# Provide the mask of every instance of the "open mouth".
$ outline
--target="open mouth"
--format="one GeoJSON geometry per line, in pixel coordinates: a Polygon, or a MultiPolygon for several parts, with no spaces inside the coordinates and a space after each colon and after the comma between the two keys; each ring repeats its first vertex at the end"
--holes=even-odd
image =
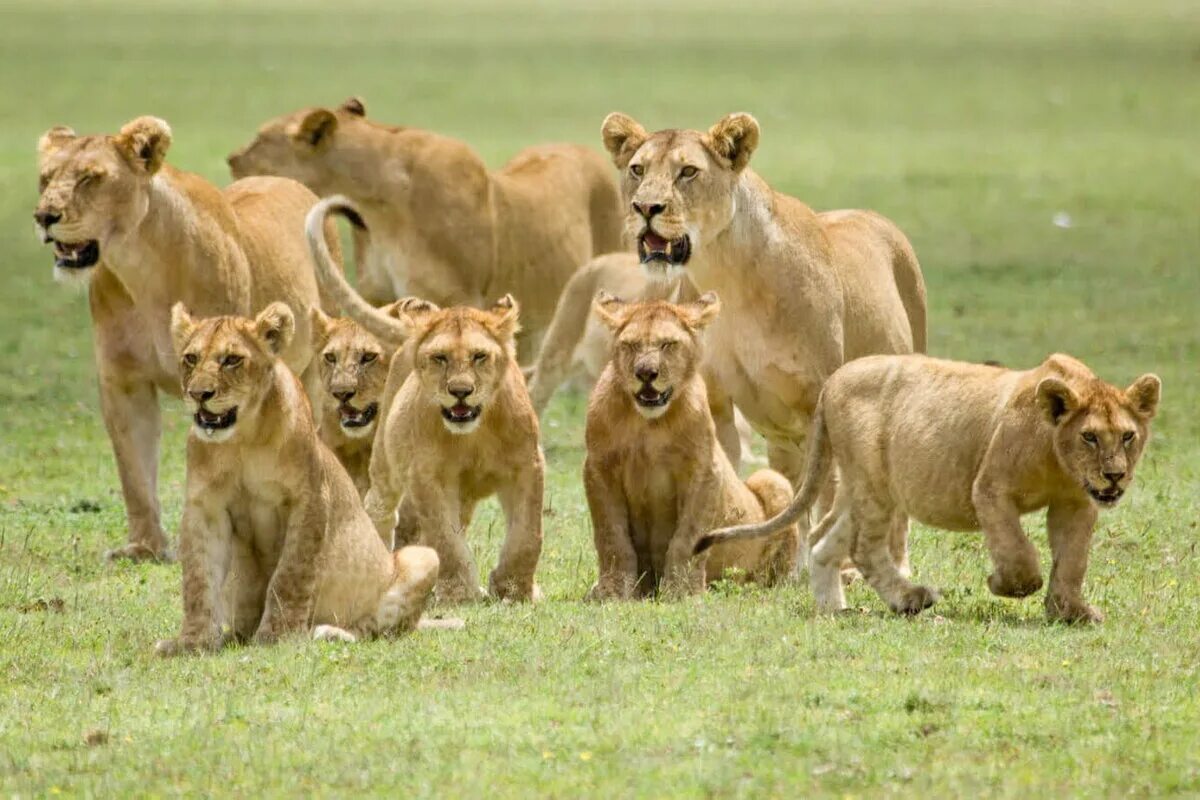
{"type": "Polygon", "coordinates": [[[234,407],[223,413],[214,413],[200,407],[193,416],[196,426],[210,435],[217,431],[228,429],[236,422],[238,408],[234,407]]]}
{"type": "Polygon", "coordinates": [[[665,406],[670,400],[672,393],[672,389],[668,389],[664,391],[657,391],[650,385],[645,385],[633,396],[638,405],[647,408],[655,408],[665,406]]]}
{"type": "Polygon", "coordinates": [[[449,422],[459,424],[466,424],[471,422],[478,418],[482,410],[482,406],[471,406],[464,403],[458,403],[448,408],[443,407],[442,412],[443,418],[449,422]]]}
{"type": "Polygon", "coordinates": [[[55,265],[62,268],[71,269],[81,269],[93,266],[99,261],[99,245],[97,240],[91,240],[76,244],[71,244],[54,240],[55,265]]]}
{"type": "Polygon", "coordinates": [[[338,408],[340,425],[345,428],[362,428],[368,426],[374,421],[378,411],[378,403],[372,403],[361,409],[356,409],[348,404],[342,403],[338,408]]]}
{"type": "Polygon", "coordinates": [[[690,238],[686,234],[674,240],[669,240],[659,235],[647,227],[638,238],[638,252],[641,263],[646,264],[653,262],[659,262],[679,266],[686,264],[691,254],[690,238]]]}
{"type": "Polygon", "coordinates": [[[1118,487],[1111,487],[1102,490],[1098,490],[1089,485],[1085,487],[1088,494],[1100,504],[1106,506],[1110,506],[1116,504],[1123,495],[1124,490],[1118,487]]]}

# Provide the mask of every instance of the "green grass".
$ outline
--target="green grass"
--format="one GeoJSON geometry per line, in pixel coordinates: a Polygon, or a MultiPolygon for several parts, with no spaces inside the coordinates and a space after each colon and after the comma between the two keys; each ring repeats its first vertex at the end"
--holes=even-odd
{"type": "MultiPolygon", "coordinates": [[[[0,794],[43,795],[379,793],[446,796],[1085,795],[1199,794],[1200,532],[1200,133],[1200,12],[1191,0],[1100,2],[812,2],[667,3],[379,4],[8,2],[0,12],[0,244],[5,257],[0,333],[0,794]],[[557,139],[597,144],[603,114],[620,108],[654,127],[707,125],[731,109],[755,112],[765,130],[754,164],[771,182],[818,207],[871,206],[894,218],[913,239],[928,281],[933,353],[1030,366],[1055,349],[1074,353],[1116,383],[1153,369],[1165,379],[1164,406],[1133,494],[1099,523],[1086,590],[1109,621],[1086,631],[1044,625],[1040,601],[1000,601],[986,592],[987,561],[979,536],[916,530],[912,555],[919,577],[945,590],[941,604],[913,621],[895,618],[861,585],[849,597],[861,613],[818,620],[806,587],[767,592],[721,587],[696,601],[592,606],[579,601],[596,573],[580,479],[583,397],[559,396],[544,428],[550,472],[540,607],[469,607],[468,630],[348,647],[306,643],[165,662],[151,656],[153,642],[176,631],[180,616],[178,566],[102,566],[99,554],[126,536],[115,470],[98,415],[85,299],[51,284],[50,255],[36,244],[29,219],[36,200],[34,141],[51,124],[108,132],[139,113],[165,116],[176,132],[171,162],[226,182],[223,158],[268,116],[361,93],[374,117],[465,137],[495,166],[526,144],[557,139]],[[62,612],[28,609],[37,598],[63,600],[62,612]],[[107,733],[105,743],[85,745],[87,731],[107,733]]],[[[173,529],[181,504],[183,413],[168,402],[162,496],[173,529]]],[[[493,562],[501,533],[495,506],[486,507],[471,532],[484,565],[493,562]]],[[[1044,552],[1041,520],[1028,520],[1044,552]]]]}

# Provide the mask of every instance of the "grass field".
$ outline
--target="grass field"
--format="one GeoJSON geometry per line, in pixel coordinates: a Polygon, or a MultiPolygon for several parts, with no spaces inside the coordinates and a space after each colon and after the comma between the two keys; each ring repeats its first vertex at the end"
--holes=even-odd
{"type": "MultiPolygon", "coordinates": [[[[348,794],[599,797],[876,795],[997,796],[1200,794],[1200,555],[1200,132],[1200,11],[1194,2],[961,2],[735,3],[413,3],[9,2],[0,11],[0,243],[5,260],[0,315],[0,792],[5,795],[348,794]],[[849,600],[861,613],[816,619],[806,586],[769,592],[720,586],[696,601],[595,606],[579,602],[596,573],[580,477],[583,397],[557,397],[543,431],[549,467],[545,554],[538,574],[549,599],[537,607],[471,606],[466,630],[349,647],[309,643],[165,662],[152,657],[152,642],[175,632],[180,618],[179,566],[103,566],[99,554],[126,536],[116,474],[98,411],[85,298],[51,283],[51,258],[33,236],[35,137],[54,124],[107,133],[139,113],[166,117],[176,132],[170,161],[225,183],[224,157],[270,115],[362,94],[372,116],[466,138],[495,166],[526,144],[560,139],[595,144],[604,114],[620,108],[651,126],[706,126],[729,110],[753,111],[764,127],[754,166],[772,183],[818,207],[869,206],[891,216],[913,239],[929,286],[932,353],[1030,366],[1055,349],[1073,353],[1119,384],[1153,369],[1164,378],[1164,405],[1134,492],[1099,524],[1086,591],[1109,619],[1094,630],[1046,626],[1040,600],[1002,601],[986,592],[987,561],[980,537],[916,529],[911,547],[918,576],[944,590],[942,603],[913,621],[892,617],[872,592],[856,585],[849,600]]],[[[185,413],[168,402],[162,494],[172,531],[180,514],[185,413]]],[[[471,530],[483,565],[493,563],[502,528],[489,505],[471,530]]],[[[1046,550],[1041,518],[1028,519],[1035,541],[1046,550]]]]}

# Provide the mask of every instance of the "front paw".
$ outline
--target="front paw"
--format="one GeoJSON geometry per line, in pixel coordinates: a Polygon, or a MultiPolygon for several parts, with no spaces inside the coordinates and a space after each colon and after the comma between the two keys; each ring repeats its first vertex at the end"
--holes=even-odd
{"type": "Polygon", "coordinates": [[[439,603],[448,604],[461,604],[481,602],[486,599],[487,594],[484,588],[472,582],[445,580],[438,583],[435,589],[435,597],[439,603]]]}
{"type": "Polygon", "coordinates": [[[220,647],[218,639],[214,637],[180,637],[172,639],[166,639],[158,641],[155,646],[155,654],[160,657],[168,658],[172,657],[216,652],[220,647]]]}
{"type": "Polygon", "coordinates": [[[175,558],[164,542],[160,547],[154,547],[146,544],[136,543],[130,543],[118,548],[111,549],[104,553],[104,561],[109,562],[126,561],[135,562],[172,563],[175,558]]]}
{"type": "Polygon", "coordinates": [[[1043,580],[1040,574],[1036,572],[1019,572],[1003,573],[998,570],[988,576],[987,585],[993,594],[1000,597],[1015,598],[1024,598],[1038,591],[1043,586],[1043,580]]]}
{"type": "Polygon", "coordinates": [[[1080,598],[1057,597],[1048,593],[1045,603],[1047,619],[1052,622],[1061,622],[1069,624],[1098,624],[1104,621],[1104,615],[1099,610],[1085,602],[1080,598]]]}
{"type": "Polygon", "coordinates": [[[635,580],[619,577],[602,577],[591,588],[585,596],[585,601],[594,602],[618,601],[631,599],[634,593],[635,580]]]}
{"type": "Polygon", "coordinates": [[[542,593],[539,586],[531,579],[515,579],[503,577],[494,571],[490,574],[488,590],[491,597],[504,601],[517,602],[539,602],[542,598],[542,593]]]}
{"type": "Polygon", "coordinates": [[[258,646],[269,646],[278,642],[279,638],[279,634],[272,628],[263,626],[259,628],[251,639],[251,644],[258,646]]]}

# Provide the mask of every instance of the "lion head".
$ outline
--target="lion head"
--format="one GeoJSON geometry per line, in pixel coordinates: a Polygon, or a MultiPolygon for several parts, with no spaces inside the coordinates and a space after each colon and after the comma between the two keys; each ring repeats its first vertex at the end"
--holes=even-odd
{"type": "Polygon", "coordinates": [[[40,195],[34,218],[42,242],[54,244],[56,279],[67,280],[87,276],[99,262],[109,242],[136,229],[148,211],[151,181],[162,165],[171,141],[171,130],[165,121],[152,117],[140,117],[128,123],[114,136],[78,136],[70,128],[59,126],[44,133],[38,144],[40,195]]]}
{"type": "Polygon", "coordinates": [[[518,305],[511,295],[505,295],[490,309],[482,310],[466,307],[439,308],[431,303],[411,298],[397,302],[396,315],[409,323],[413,330],[408,346],[411,350],[415,375],[420,385],[420,397],[436,409],[446,429],[455,434],[468,434],[475,431],[498,393],[509,369],[516,366],[514,335],[518,332],[518,305]]]}
{"type": "Polygon", "coordinates": [[[648,419],[657,419],[666,413],[678,387],[696,374],[701,358],[701,332],[720,312],[720,303],[715,293],[709,291],[693,302],[677,305],[662,301],[638,303],[626,303],[602,291],[597,296],[592,310],[599,320],[614,333],[610,362],[618,380],[627,391],[637,411],[648,419]]]}
{"type": "MultiPolygon", "coordinates": [[[[1077,374],[1069,380],[1053,376],[1042,379],[1036,387],[1036,399],[1054,432],[1054,449],[1061,466],[1100,507],[1111,507],[1120,500],[1133,478],[1133,473],[1148,439],[1151,420],[1156,413],[1161,393],[1161,380],[1154,374],[1143,375],[1124,390],[1096,378],[1080,379],[1077,374]]],[[[1065,356],[1053,356],[1046,363],[1051,366],[1065,356]]]]}
{"type": "Polygon", "coordinates": [[[255,175],[274,175],[292,178],[304,184],[321,196],[343,191],[337,179],[341,172],[330,167],[327,157],[339,128],[364,122],[366,114],[365,105],[360,98],[350,98],[335,109],[319,107],[309,108],[274,118],[263,124],[252,141],[226,158],[234,179],[255,175]]]}
{"type": "MultiPolygon", "coordinates": [[[[364,438],[372,435],[387,380],[388,362],[384,347],[378,339],[352,320],[345,318],[331,318],[314,306],[311,315],[326,407],[337,414],[340,429],[345,436],[352,438],[364,438]]],[[[392,305],[382,309],[390,312],[392,305]]]]}
{"type": "Polygon", "coordinates": [[[759,123],[747,113],[728,114],[706,132],[691,130],[670,130],[648,133],[639,123],[622,113],[611,113],[602,125],[603,141],[621,175],[623,196],[630,202],[626,220],[627,232],[636,239],[639,256],[645,267],[668,272],[685,267],[694,254],[728,228],[736,213],[735,189],[759,140],[759,123]]]}
{"type": "Polygon", "coordinates": [[[294,316],[286,304],[275,302],[266,307],[255,319],[225,316],[196,320],[180,302],[172,308],[171,332],[176,353],[180,361],[181,381],[185,400],[193,416],[193,434],[206,442],[224,442],[233,438],[239,429],[253,429],[262,409],[264,398],[273,384],[270,378],[280,352],[288,345],[295,328],[294,316]]]}

